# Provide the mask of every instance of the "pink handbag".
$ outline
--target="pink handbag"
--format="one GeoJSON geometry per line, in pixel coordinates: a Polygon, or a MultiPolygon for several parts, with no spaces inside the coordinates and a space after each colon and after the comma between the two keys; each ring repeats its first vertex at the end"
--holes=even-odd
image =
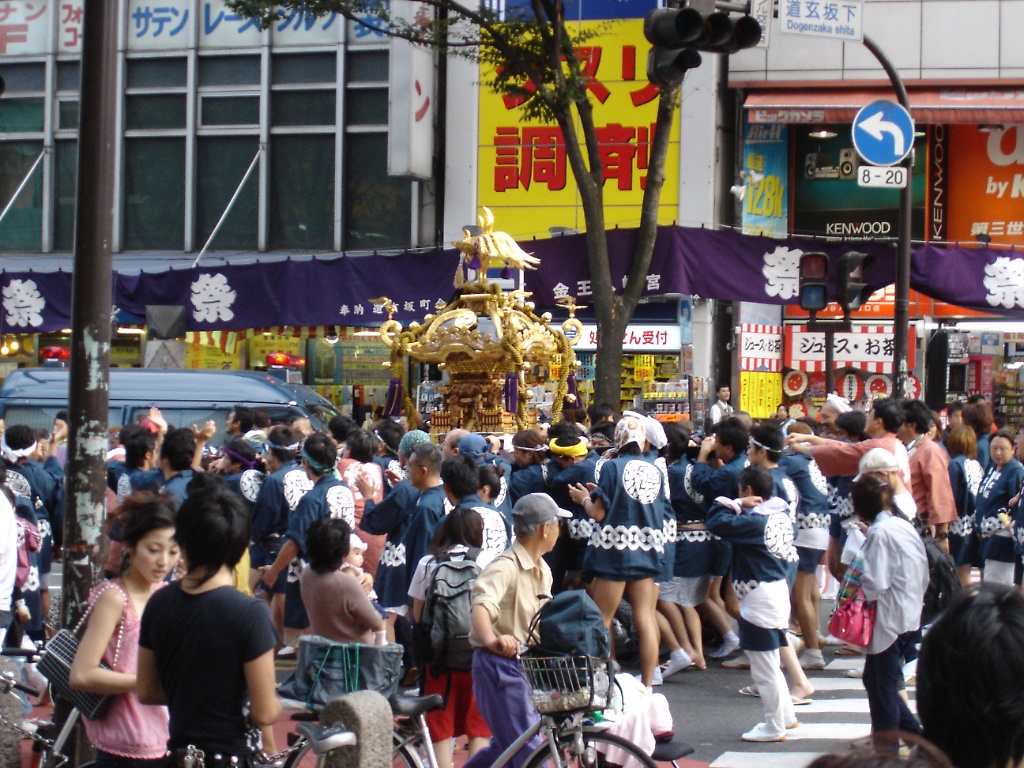
{"type": "Polygon", "coordinates": [[[863,590],[858,586],[855,592],[846,600],[839,605],[832,616],[828,628],[831,635],[857,647],[867,648],[870,644],[874,627],[876,608],[875,603],[866,601],[863,590]]]}

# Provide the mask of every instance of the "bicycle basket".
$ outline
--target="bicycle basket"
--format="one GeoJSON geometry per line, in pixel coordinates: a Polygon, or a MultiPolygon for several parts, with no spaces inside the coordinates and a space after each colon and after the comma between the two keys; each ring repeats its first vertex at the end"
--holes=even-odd
{"type": "Polygon", "coordinates": [[[542,715],[561,712],[601,710],[606,709],[613,680],[607,661],[584,656],[535,656],[525,655],[520,659],[531,690],[531,702],[542,715]]]}

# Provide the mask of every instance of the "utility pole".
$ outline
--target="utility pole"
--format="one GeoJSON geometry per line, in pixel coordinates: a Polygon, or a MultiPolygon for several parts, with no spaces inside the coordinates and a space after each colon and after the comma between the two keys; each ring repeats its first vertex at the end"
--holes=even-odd
{"type": "MultiPolygon", "coordinates": [[[[112,289],[113,212],[116,201],[115,150],[119,138],[117,121],[118,7],[116,0],[86,0],[82,50],[74,271],[72,295],[72,321],[69,408],[69,441],[64,532],[62,625],[73,626],[87,606],[89,592],[102,574],[103,554],[100,547],[105,519],[105,461],[107,446],[112,289]]],[[[74,764],[81,764],[90,749],[79,728],[68,750],[74,764]]],[[[68,702],[58,701],[57,722],[63,723],[70,709],[68,702]]]]}

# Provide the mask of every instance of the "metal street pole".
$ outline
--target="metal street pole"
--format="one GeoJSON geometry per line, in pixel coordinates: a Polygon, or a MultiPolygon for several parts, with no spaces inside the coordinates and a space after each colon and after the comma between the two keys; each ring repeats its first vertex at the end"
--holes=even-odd
{"type": "MultiPolygon", "coordinates": [[[[909,304],[911,253],[912,174],[913,160],[913,151],[899,164],[907,169],[907,185],[900,190],[895,288],[894,343],[893,364],[894,386],[893,391],[896,398],[905,398],[908,373],[909,339],[909,304]]],[[[889,59],[873,40],[866,33],[863,37],[863,43],[879,62],[888,76],[901,105],[910,113],[910,104],[906,89],[899,74],[889,59]]]]}
{"type": "MultiPolygon", "coordinates": [[[[118,139],[117,123],[118,3],[114,0],[86,0],[82,51],[75,249],[72,297],[70,390],[69,395],[69,438],[64,533],[62,626],[72,626],[85,610],[90,589],[102,575],[101,539],[105,515],[105,456],[108,444],[109,363],[111,326],[113,215],[115,203],[115,149],[118,139]]],[[[79,765],[89,747],[84,738],[76,738],[70,747],[73,764],[79,765]]],[[[63,722],[70,708],[67,702],[58,701],[57,722],[63,722]]]]}

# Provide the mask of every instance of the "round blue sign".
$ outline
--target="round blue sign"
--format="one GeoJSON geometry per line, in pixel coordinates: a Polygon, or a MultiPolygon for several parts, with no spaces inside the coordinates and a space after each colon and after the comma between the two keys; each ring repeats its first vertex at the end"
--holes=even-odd
{"type": "Polygon", "coordinates": [[[913,148],[914,132],[914,124],[909,112],[896,102],[878,99],[859,110],[852,124],[852,136],[856,151],[864,161],[872,165],[885,166],[895,165],[904,159],[913,148]]]}

